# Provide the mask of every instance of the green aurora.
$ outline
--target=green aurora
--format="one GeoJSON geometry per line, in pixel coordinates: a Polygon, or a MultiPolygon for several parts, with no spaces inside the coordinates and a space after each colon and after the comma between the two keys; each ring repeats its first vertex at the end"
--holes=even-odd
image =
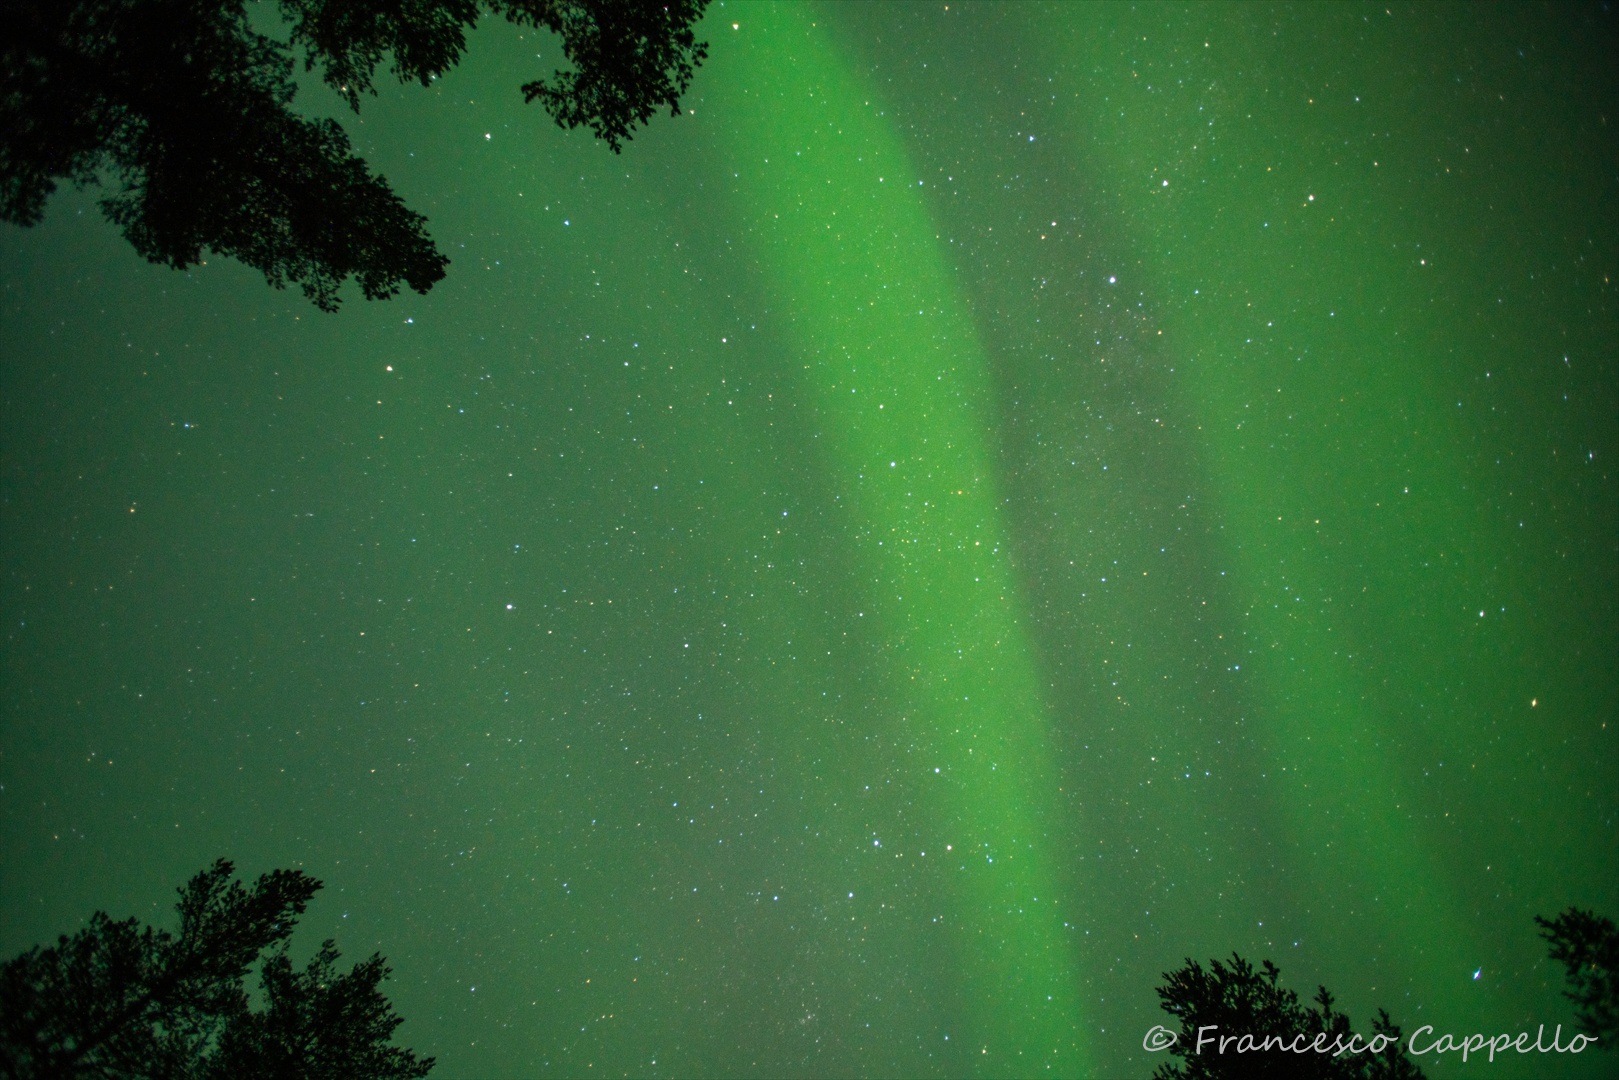
{"type": "MultiPolygon", "coordinates": [[[[1573,1022],[1531,918],[1576,904],[1619,916],[1619,318],[1613,13],[1589,7],[960,4],[713,5],[702,28],[712,47],[679,119],[660,117],[618,155],[523,105],[515,86],[556,62],[552,40],[491,23],[434,89],[387,87],[347,124],[357,146],[423,214],[453,266],[434,292],[324,314],[230,263],[181,274],[141,264],[84,195],[59,195],[39,229],[6,229],[0,293],[1,944],[8,954],[75,928],[94,910],[164,919],[176,885],[222,854],[248,874],[297,866],[327,882],[294,941],[389,957],[402,1042],[441,1061],[435,1076],[722,1075],[1147,1076],[1160,975],[1191,956],[1271,957],[1301,997],[1323,982],[1362,1028],[1381,1005],[1407,1030],[1491,1034],[1573,1022]]],[[[1594,1051],[1481,1063],[1419,1056],[1430,1076],[1611,1076],[1615,1058],[1594,1051]]],[[[299,100],[344,114],[314,85],[299,100]]]]}

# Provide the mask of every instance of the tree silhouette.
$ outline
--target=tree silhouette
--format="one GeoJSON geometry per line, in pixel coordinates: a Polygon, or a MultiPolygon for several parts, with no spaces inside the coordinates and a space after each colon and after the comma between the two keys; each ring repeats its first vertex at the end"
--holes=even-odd
{"type": "Polygon", "coordinates": [[[328,939],[304,971],[294,971],[285,944],[320,882],[297,871],[279,870],[259,878],[251,892],[232,880],[233,864],[221,859],[179,890],[180,935],[139,925],[134,918],[118,922],[97,911],[88,928],[45,949],[35,947],[0,967],[0,1075],[17,1078],[74,1077],[251,1080],[303,1077],[339,1080],[406,1080],[425,1076],[435,1062],[388,1043],[401,1021],[377,987],[390,971],[377,954],[342,975],[334,970],[339,953],[328,939]],[[242,981],[260,956],[264,1010],[252,1010],[242,981]]]}
{"type": "Polygon", "coordinates": [[[1571,907],[1553,920],[1535,917],[1543,938],[1549,943],[1551,959],[1564,964],[1570,989],[1564,993],[1577,1007],[1577,1018],[1585,1034],[1598,1036],[1600,1047],[1611,1050],[1619,1040],[1619,931],[1610,919],[1571,907]]]}
{"type": "Polygon", "coordinates": [[[1381,1009],[1370,1037],[1354,1035],[1347,1015],[1334,1011],[1332,994],[1320,986],[1312,1009],[1301,1006],[1295,993],[1279,986],[1279,969],[1267,959],[1259,972],[1235,953],[1229,966],[1213,959],[1207,971],[1189,957],[1184,968],[1164,975],[1165,983],[1157,990],[1164,1010],[1181,1021],[1170,1053],[1183,1059],[1184,1064],[1164,1063],[1154,1073],[1156,1080],[1213,1080],[1218,1077],[1260,1080],[1417,1080],[1424,1075],[1408,1056],[1399,1029],[1381,1009]]]}
{"type": "Polygon", "coordinates": [[[257,268],[277,288],[293,282],[322,310],[336,310],[342,283],[353,277],[368,300],[393,296],[402,283],[423,294],[444,277],[448,262],[425,232],[425,224],[358,155],[336,121],[308,119],[293,112],[295,56],[356,109],[385,55],[398,79],[427,85],[461,59],[467,32],[484,12],[558,34],[573,69],[522,86],[526,101],[539,101],[564,129],[587,125],[615,151],[662,106],[679,115],[678,101],[707,52],[691,30],[706,0],[276,0],[291,35],[283,42],[252,29],[243,0],[0,0],[0,219],[26,226],[40,222],[48,198],[64,180],[80,187],[113,181],[101,207],[143,258],[178,269],[197,264],[207,250],[257,268]]]}

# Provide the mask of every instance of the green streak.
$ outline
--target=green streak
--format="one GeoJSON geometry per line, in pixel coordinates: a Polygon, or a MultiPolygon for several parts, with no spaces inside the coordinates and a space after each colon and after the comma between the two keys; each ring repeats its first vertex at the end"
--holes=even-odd
{"type": "Polygon", "coordinates": [[[1023,628],[991,457],[991,391],[983,356],[957,288],[941,259],[921,186],[879,104],[862,91],[804,8],[744,8],[735,48],[725,49],[710,68],[706,107],[717,111],[748,235],[789,324],[804,394],[815,408],[832,488],[850,512],[850,553],[867,599],[856,619],[875,619],[918,744],[909,785],[932,819],[926,859],[946,858],[959,999],[966,1029],[949,1049],[982,1073],[1023,1075],[1038,1067],[1082,1076],[1090,1071],[1065,924],[1078,921],[1057,893],[1053,868],[1064,846],[1048,827],[1054,774],[1044,734],[1046,711],[1023,628]]]}
{"type": "MultiPolygon", "coordinates": [[[[1045,62],[1072,106],[1067,137],[1113,192],[1133,250],[1175,253],[1149,261],[1140,273],[1203,435],[1208,484],[1227,529],[1233,600],[1242,620],[1227,631],[1245,644],[1242,677],[1264,719],[1259,744],[1276,787],[1290,859],[1309,888],[1313,934],[1346,953],[1361,985],[1402,986],[1417,1004],[1477,1023],[1484,1007],[1505,1013],[1506,986],[1487,984],[1460,998],[1486,939],[1444,872],[1446,839],[1423,825],[1423,767],[1466,769],[1475,716],[1420,715],[1411,659],[1441,634],[1458,667],[1472,647],[1468,593],[1489,595],[1476,583],[1439,590],[1388,573],[1412,540],[1487,560],[1490,538],[1469,521],[1460,434],[1439,388],[1440,357],[1412,352],[1426,334],[1390,335],[1388,310],[1410,325],[1396,252],[1407,234],[1399,221],[1382,230],[1370,152],[1347,179],[1337,167],[1343,139],[1282,111],[1267,79],[1315,88],[1331,78],[1265,53],[1267,37],[1229,32],[1229,12],[1198,8],[1136,13],[1114,8],[1103,21],[1080,28],[1059,8],[1030,35],[1051,50],[1045,62]],[[1263,72],[1246,81],[1217,77],[1232,69],[1263,72]],[[1205,40],[1220,48],[1221,67],[1205,59],[1205,40]],[[1385,638],[1403,644],[1405,656],[1390,655],[1385,638]]],[[[1387,995],[1410,1029],[1419,1021],[1400,996],[1387,995]]],[[[1298,55],[1342,58],[1340,50],[1293,45],[1298,55]]]]}

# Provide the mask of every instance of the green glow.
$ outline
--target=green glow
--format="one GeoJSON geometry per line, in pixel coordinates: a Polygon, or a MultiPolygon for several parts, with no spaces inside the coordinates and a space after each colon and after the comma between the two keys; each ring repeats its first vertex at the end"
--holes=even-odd
{"type": "Polygon", "coordinates": [[[745,235],[766,265],[773,296],[785,311],[838,496],[850,509],[852,548],[869,611],[897,650],[888,663],[923,732],[916,787],[932,812],[933,853],[960,867],[951,917],[974,1046],[981,1044],[987,1073],[1027,1071],[1031,1059],[1076,1075],[1090,1069],[1065,932],[1074,914],[1060,896],[1051,863],[1062,854],[1047,821],[1055,784],[1045,739],[1046,714],[1023,629],[989,443],[992,391],[962,298],[943,262],[918,178],[876,102],[862,91],[803,8],[748,7],[749,46],[714,64],[710,94],[733,158],[750,165],[739,185],[745,235]]]}
{"type": "MultiPolygon", "coordinates": [[[[0,956],[52,938],[98,908],[143,916],[168,910],[175,885],[223,853],[249,874],[296,865],[327,881],[299,935],[389,957],[405,1039],[451,1076],[1148,1076],[1165,1058],[1142,1049],[1161,973],[1192,957],[1272,958],[1302,996],[1324,983],[1360,1027],[1382,1006],[1408,1031],[1507,1032],[1573,1022],[1531,920],[1574,904],[1614,914],[1618,765],[1619,265],[1611,16],[1593,7],[923,3],[714,4],[700,32],[712,48],[678,119],[660,115],[618,156],[523,104],[516,86],[550,70],[555,42],[487,19],[462,66],[425,89],[382,82],[349,130],[455,261],[440,287],[324,317],[228,261],[177,274],[139,261],[83,193],[61,192],[40,228],[0,230],[0,671],[0,956]]],[[[1429,1077],[1600,1076],[1613,1061],[1595,1049],[1574,1057],[1422,1062],[1429,1077]]]]}
{"type": "MultiPolygon", "coordinates": [[[[1500,525],[1477,511],[1467,448],[1472,440],[1445,374],[1454,341],[1468,336],[1444,314],[1402,305],[1412,291],[1435,287],[1411,249],[1423,232],[1421,212],[1383,212],[1399,162],[1345,117],[1311,118],[1308,108],[1334,91],[1330,80],[1293,86],[1268,54],[1277,47],[1264,17],[1236,29],[1220,8],[1111,9],[1081,28],[1064,11],[1046,9],[1031,36],[1057,78],[1065,151],[1108,178],[1131,249],[1166,252],[1136,272],[1163,336],[1158,355],[1181,370],[1180,402],[1201,433],[1206,487],[1222,522],[1244,668],[1265,718],[1257,745],[1268,773],[1280,779],[1282,827],[1311,912],[1310,933],[1327,940],[1352,933],[1377,946],[1342,965],[1365,985],[1397,985],[1416,1002],[1445,1001],[1447,1013],[1479,1023],[1512,1007],[1513,986],[1495,979],[1459,1001],[1453,991],[1496,931],[1464,897],[1508,855],[1487,866],[1450,863],[1447,837],[1424,822],[1420,790],[1431,771],[1479,769],[1481,718],[1462,702],[1432,712],[1422,700],[1447,680],[1433,672],[1487,647],[1506,598],[1498,583],[1431,573],[1429,567],[1498,566],[1509,558],[1500,525]],[[1331,172],[1298,164],[1319,144],[1337,158],[1331,172]]],[[[1428,45],[1386,17],[1359,48],[1396,68],[1418,65],[1428,45]]],[[[1496,713],[1509,693],[1520,711],[1530,695],[1487,674],[1473,708],[1496,713]]],[[[1380,78],[1353,84],[1368,97],[1395,92],[1380,78]]],[[[1297,49],[1310,31],[1280,16],[1297,49]]]]}

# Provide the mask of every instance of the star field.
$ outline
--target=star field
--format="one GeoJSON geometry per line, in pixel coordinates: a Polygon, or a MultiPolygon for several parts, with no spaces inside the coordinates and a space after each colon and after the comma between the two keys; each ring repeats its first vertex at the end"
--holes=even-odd
{"type": "MultiPolygon", "coordinates": [[[[1159,978],[1189,957],[1273,958],[1301,997],[1323,982],[1361,1028],[1381,1006],[1409,1031],[1518,1031],[1572,1020],[1531,919],[1574,905],[1619,912],[1616,633],[1619,516],[1613,15],[1588,8],[1015,6],[714,4],[700,32],[712,45],[678,119],[660,115],[618,155],[523,105],[517,87],[554,43],[492,21],[433,87],[385,87],[344,125],[453,261],[434,291],[323,313],[221,259],[182,274],[140,263],[84,194],[59,193],[38,229],[6,229],[0,271],[0,641],[0,943],[12,954],[104,910],[164,921],[177,884],[222,854],[248,875],[297,866],[326,882],[293,942],[388,956],[402,1042],[440,1060],[436,1075],[1149,1075],[1159,978]]],[[[1491,1076],[1602,1075],[1597,1052],[1496,1062],[1491,1076]]]]}

